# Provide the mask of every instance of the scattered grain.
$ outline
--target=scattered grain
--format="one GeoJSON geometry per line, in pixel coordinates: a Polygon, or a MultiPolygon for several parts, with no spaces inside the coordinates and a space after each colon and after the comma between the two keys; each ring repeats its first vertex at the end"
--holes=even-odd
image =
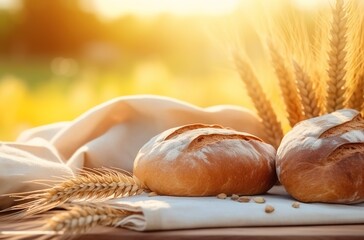
{"type": "Polygon", "coordinates": [[[231,200],[235,201],[239,199],[239,195],[235,194],[232,194],[231,199],[231,200]]]}
{"type": "Polygon", "coordinates": [[[216,196],[218,199],[226,199],[227,197],[228,196],[224,193],[221,193],[216,196]]]}
{"type": "Polygon", "coordinates": [[[271,213],[275,210],[274,207],[270,205],[266,205],[265,210],[266,213],[271,213]]]}
{"type": "Polygon", "coordinates": [[[148,197],[152,197],[157,196],[159,195],[155,192],[150,192],[149,194],[148,192],[148,197]]]}
{"type": "Polygon", "coordinates": [[[243,197],[239,197],[237,200],[238,202],[242,202],[247,203],[245,202],[250,202],[250,197],[246,196],[241,196],[243,197]]]}
{"type": "Polygon", "coordinates": [[[292,205],[293,208],[299,208],[300,207],[300,203],[298,202],[293,202],[292,205]]]}
{"type": "Polygon", "coordinates": [[[255,203],[259,203],[260,204],[265,203],[265,199],[262,197],[254,197],[253,199],[255,203]]]}

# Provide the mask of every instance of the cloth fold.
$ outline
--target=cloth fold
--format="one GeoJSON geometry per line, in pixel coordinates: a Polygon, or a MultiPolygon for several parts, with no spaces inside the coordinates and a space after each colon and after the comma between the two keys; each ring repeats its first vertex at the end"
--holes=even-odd
{"type": "Polygon", "coordinates": [[[299,208],[293,208],[292,204],[295,200],[290,197],[284,190],[282,186],[275,186],[266,194],[261,196],[265,198],[266,202],[262,204],[255,203],[252,199],[249,203],[242,203],[229,199],[219,199],[215,197],[178,197],[162,196],[148,197],[146,194],[132,197],[109,200],[109,202],[125,209],[133,209],[133,211],[142,211],[143,215],[132,215],[120,226],[138,231],[161,230],[202,228],[227,227],[266,226],[318,225],[339,224],[351,224],[364,223],[364,204],[349,205],[335,204],[309,203],[311,204],[300,203],[299,208]],[[272,205],[275,210],[271,213],[265,213],[265,205],[272,205]]]}
{"type": "MultiPolygon", "coordinates": [[[[30,129],[19,136],[17,142],[6,142],[0,143],[0,194],[4,194],[36,190],[43,187],[32,182],[34,180],[73,176],[80,169],[84,167],[106,167],[121,168],[131,173],[134,159],[138,151],[150,138],[166,129],[192,123],[218,124],[241,131],[245,131],[264,139],[265,135],[259,119],[251,112],[243,108],[235,106],[215,106],[207,108],[202,108],[170,98],[143,95],[117,98],[91,109],[71,122],[62,122],[30,129]]],[[[266,195],[266,204],[259,204],[253,202],[245,203],[234,202],[229,199],[222,200],[215,197],[201,197],[195,198],[162,196],[152,197],[145,195],[109,200],[113,204],[124,209],[144,213],[129,216],[120,222],[120,226],[139,231],[177,229],[215,227],[224,227],[282,225],[329,224],[364,223],[364,204],[351,205],[317,204],[302,204],[298,209],[290,207],[293,201],[281,188],[275,188],[266,195]],[[267,203],[275,208],[274,212],[269,214],[265,213],[264,208],[267,203]]],[[[0,201],[0,207],[5,207],[12,203],[6,198],[2,197],[0,201]]]]}
{"type": "MultiPolygon", "coordinates": [[[[245,131],[264,139],[265,135],[259,118],[252,112],[242,107],[225,105],[203,108],[171,98],[149,95],[136,95],[116,98],[101,104],[91,109],[72,121],[56,123],[27,130],[20,135],[16,142],[0,142],[0,195],[17,192],[31,191],[44,187],[30,181],[49,178],[71,176],[84,167],[93,168],[104,167],[119,168],[132,173],[134,159],[138,151],[149,139],[163,131],[173,127],[194,123],[218,124],[241,131],[245,131]]],[[[9,198],[0,198],[0,208],[10,205],[9,198]]]]}

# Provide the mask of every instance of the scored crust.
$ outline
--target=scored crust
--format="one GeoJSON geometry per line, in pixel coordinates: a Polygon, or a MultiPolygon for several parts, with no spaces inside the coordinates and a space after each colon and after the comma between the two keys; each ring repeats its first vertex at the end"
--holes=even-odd
{"type": "Polygon", "coordinates": [[[356,203],[364,201],[364,122],[363,118],[358,111],[349,109],[344,109],[325,115],[307,120],[298,124],[284,137],[280,146],[277,151],[276,163],[278,177],[281,183],[292,196],[297,199],[304,202],[356,203]]]}
{"type": "Polygon", "coordinates": [[[168,130],[154,137],[141,148],[134,163],[134,174],[145,187],[159,194],[181,196],[203,196],[216,195],[220,193],[233,194],[258,194],[263,193],[270,189],[276,181],[275,166],[275,149],[270,145],[264,142],[259,138],[250,134],[228,129],[218,125],[192,124],[168,130]]]}

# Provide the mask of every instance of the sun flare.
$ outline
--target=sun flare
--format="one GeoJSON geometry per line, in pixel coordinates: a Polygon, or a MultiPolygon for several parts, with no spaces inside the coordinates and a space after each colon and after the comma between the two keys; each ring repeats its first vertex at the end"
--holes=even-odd
{"type": "Polygon", "coordinates": [[[121,14],[126,14],[153,15],[161,13],[168,13],[178,15],[200,14],[215,15],[225,14],[231,12],[236,6],[239,2],[239,0],[228,0],[224,1],[216,0],[168,0],[170,1],[162,0],[94,0],[94,6],[96,10],[106,17],[113,17],[117,16],[121,14]]]}

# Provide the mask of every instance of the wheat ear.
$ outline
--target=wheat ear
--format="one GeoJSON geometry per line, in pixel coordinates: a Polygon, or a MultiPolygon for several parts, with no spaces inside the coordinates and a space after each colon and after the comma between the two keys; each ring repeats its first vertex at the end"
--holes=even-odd
{"type": "MultiPolygon", "coordinates": [[[[123,226],[127,223],[125,218],[132,215],[135,216],[142,216],[142,211],[128,211],[119,206],[114,204],[85,202],[79,202],[77,203],[61,205],[64,210],[51,211],[34,216],[25,218],[15,224],[12,224],[12,229],[5,239],[15,240],[36,239],[71,239],[76,238],[81,234],[85,233],[97,226],[105,226],[116,227],[123,226]]],[[[2,239],[0,233],[0,239],[2,239]]]]}
{"type": "Polygon", "coordinates": [[[345,82],[346,74],[346,54],[347,56],[346,48],[347,42],[346,38],[347,30],[347,18],[343,0],[337,0],[336,3],[335,8],[333,8],[333,19],[331,24],[330,37],[330,47],[328,65],[328,74],[329,78],[327,84],[326,111],[329,113],[344,107],[346,90],[345,82]]]}
{"type": "Polygon", "coordinates": [[[65,203],[80,200],[104,200],[113,197],[121,197],[141,194],[144,190],[136,179],[129,175],[112,169],[102,168],[103,169],[82,170],[79,175],[67,180],[61,182],[50,188],[36,191],[11,195],[19,200],[26,200],[27,202],[6,209],[6,211],[21,210],[19,211],[4,217],[8,219],[15,218],[15,219],[40,213],[61,205],[65,203]]]}
{"type": "Polygon", "coordinates": [[[354,86],[351,93],[346,106],[349,108],[355,109],[359,111],[361,111],[364,100],[364,75],[360,75],[359,77],[354,80],[356,80],[352,85],[354,86]]]}
{"type": "Polygon", "coordinates": [[[80,234],[86,232],[96,225],[116,227],[120,226],[125,217],[129,216],[133,214],[137,214],[141,215],[141,212],[132,212],[121,209],[114,206],[102,203],[92,204],[94,203],[84,203],[80,204],[75,204],[65,207],[66,210],[51,214],[49,214],[49,217],[45,219],[45,224],[42,230],[48,231],[52,231],[63,234],[68,235],[75,235],[80,234]]]}
{"type": "Polygon", "coordinates": [[[268,100],[252,69],[248,63],[240,56],[238,54],[234,54],[234,60],[238,71],[242,80],[245,84],[248,92],[249,97],[251,98],[259,115],[262,120],[263,125],[266,132],[267,140],[271,144],[277,149],[283,136],[283,131],[280,122],[279,122],[270,102],[268,100]]]}
{"type": "Polygon", "coordinates": [[[304,116],[306,119],[314,117],[319,116],[321,112],[321,110],[317,95],[317,92],[313,85],[313,84],[308,75],[297,62],[293,60],[293,65],[295,70],[296,82],[302,105],[303,106],[304,116]]]}
{"type": "Polygon", "coordinates": [[[363,102],[364,86],[364,54],[363,50],[364,44],[363,36],[364,32],[364,21],[363,16],[361,12],[361,7],[359,1],[349,1],[347,10],[348,14],[348,40],[351,44],[348,44],[348,51],[347,58],[348,56],[347,71],[347,88],[348,96],[346,104],[346,107],[354,109],[361,111],[362,110],[361,106],[363,102]]]}
{"type": "Polygon", "coordinates": [[[284,102],[286,106],[286,110],[288,115],[288,119],[291,127],[292,127],[298,122],[303,120],[302,107],[296,88],[293,75],[289,68],[285,63],[284,59],[272,42],[268,40],[268,45],[272,61],[272,66],[274,67],[279,83],[284,102]]]}

